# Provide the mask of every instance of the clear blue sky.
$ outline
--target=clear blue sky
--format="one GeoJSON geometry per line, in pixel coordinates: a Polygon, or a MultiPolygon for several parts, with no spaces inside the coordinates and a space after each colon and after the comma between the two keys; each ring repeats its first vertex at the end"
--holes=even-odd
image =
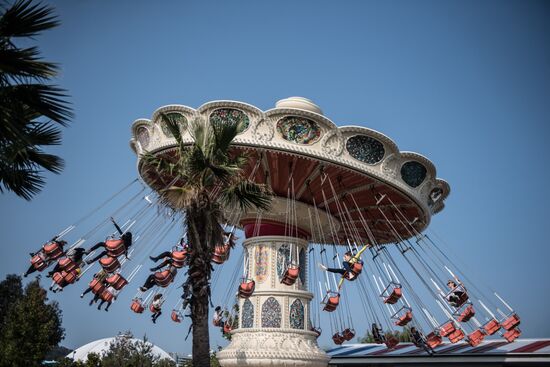
{"type": "MultiPolygon", "coordinates": [[[[548,189],[548,141],[550,134],[550,7],[547,1],[394,1],[388,2],[346,1],[236,1],[232,2],[188,1],[54,1],[62,26],[36,39],[47,59],[61,64],[60,85],[69,91],[76,116],[71,127],[65,130],[63,145],[50,150],[66,158],[67,167],[60,176],[49,175],[46,189],[30,203],[8,194],[0,195],[2,245],[0,249],[0,276],[25,271],[29,252],[136,176],[136,158],[128,146],[131,122],[140,117],[150,117],[155,108],[173,103],[197,107],[210,100],[225,99],[245,101],[265,110],[271,108],[277,100],[296,95],[312,98],[337,125],[363,125],[387,134],[404,150],[416,151],[430,158],[453,189],[443,212],[435,217],[430,226],[460,251],[462,259],[475,269],[471,276],[499,290],[520,312],[525,337],[550,337],[548,266],[550,255],[546,229],[550,228],[548,189]]],[[[190,343],[182,340],[187,327],[171,323],[165,317],[156,328],[145,318],[131,316],[127,304],[132,292],[125,292],[109,314],[96,312],[77,297],[84,285],[80,284],[55,298],[63,309],[67,336],[63,344],[72,347],[131,328],[138,337],[146,333],[154,343],[169,351],[190,352],[190,343]]],[[[319,344],[330,345],[326,334],[319,344]]],[[[213,331],[214,344],[222,339],[213,331]]]]}

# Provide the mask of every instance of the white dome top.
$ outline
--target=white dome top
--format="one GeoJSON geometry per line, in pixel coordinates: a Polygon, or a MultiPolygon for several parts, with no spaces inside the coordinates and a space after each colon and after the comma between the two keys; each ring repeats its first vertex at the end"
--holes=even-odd
{"type": "MultiPolygon", "coordinates": [[[[109,350],[110,345],[117,337],[111,337],[97,340],[86,344],[78,348],[72,352],[67,355],[67,358],[73,359],[74,361],[78,361],[85,362],[89,353],[95,353],[101,356],[104,352],[109,350]]],[[[160,348],[148,342],[146,343],[152,346],[152,354],[159,357],[161,359],[167,358],[173,361],[175,360],[166,352],[160,348]]],[[[141,340],[133,338],[129,339],[133,343],[140,342],[141,340]]]]}
{"type": "Polygon", "coordinates": [[[285,99],[279,100],[276,104],[276,108],[294,108],[308,111],[316,113],[322,115],[322,111],[319,106],[318,106],[310,100],[303,97],[295,97],[290,97],[285,99]]]}

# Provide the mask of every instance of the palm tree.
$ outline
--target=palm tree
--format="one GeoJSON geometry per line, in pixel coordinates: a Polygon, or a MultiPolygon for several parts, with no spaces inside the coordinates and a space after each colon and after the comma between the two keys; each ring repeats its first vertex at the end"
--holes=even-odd
{"type": "Polygon", "coordinates": [[[243,169],[248,160],[247,155],[231,150],[231,142],[243,127],[240,123],[228,122],[212,122],[202,119],[194,120],[190,125],[190,131],[193,138],[193,144],[184,144],[177,121],[171,115],[162,115],[163,122],[167,125],[177,142],[175,153],[157,154],[146,153],[142,157],[143,171],[146,180],[159,189],[162,201],[172,209],[185,211],[184,226],[186,228],[191,254],[188,272],[192,283],[191,315],[193,330],[193,366],[210,366],[208,320],[208,311],[210,291],[211,261],[215,246],[223,243],[224,230],[221,225],[227,221],[226,214],[239,210],[243,211],[251,208],[267,210],[271,203],[271,193],[265,185],[257,184],[244,176],[243,169]]]}
{"type": "Polygon", "coordinates": [[[56,27],[59,23],[53,15],[53,8],[39,4],[33,5],[31,0],[18,0],[13,5],[1,4],[4,13],[0,16],[0,192],[11,191],[28,201],[41,190],[45,183],[44,169],[58,174],[63,168],[64,162],[60,157],[45,153],[41,147],[61,144],[61,133],[56,124],[66,126],[73,113],[64,99],[64,90],[46,83],[57,74],[57,65],[40,59],[38,47],[19,48],[15,44],[13,39],[34,37],[42,31],[56,27]]]}

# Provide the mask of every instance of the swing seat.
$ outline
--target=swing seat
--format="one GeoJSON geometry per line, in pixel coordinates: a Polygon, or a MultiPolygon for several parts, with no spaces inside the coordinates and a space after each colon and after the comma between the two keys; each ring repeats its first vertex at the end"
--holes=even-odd
{"type": "Polygon", "coordinates": [[[249,298],[253,293],[255,289],[255,281],[253,280],[249,280],[243,279],[243,280],[239,286],[239,289],[238,294],[240,298],[249,298]]]}
{"type": "Polygon", "coordinates": [[[466,322],[470,320],[475,314],[475,309],[474,311],[473,305],[469,304],[464,310],[458,317],[457,320],[460,322],[466,322]]]}
{"type": "Polygon", "coordinates": [[[473,347],[474,347],[480,344],[483,340],[485,336],[484,332],[482,330],[478,329],[468,335],[467,340],[468,344],[473,347]]]}
{"type": "Polygon", "coordinates": [[[339,303],[340,295],[339,293],[335,293],[335,295],[331,296],[330,297],[328,293],[325,297],[325,305],[323,309],[324,311],[331,312],[335,311],[339,303]]]}
{"type": "Polygon", "coordinates": [[[155,313],[161,311],[161,309],[159,306],[158,308],[153,305],[153,303],[151,303],[149,307],[149,309],[151,313],[155,313]]]}
{"type": "Polygon", "coordinates": [[[213,322],[213,326],[218,327],[222,326],[221,325],[221,319],[213,319],[212,324],[213,322]]]}
{"type": "Polygon", "coordinates": [[[220,246],[215,246],[215,248],[214,252],[212,256],[212,262],[216,263],[217,264],[222,264],[227,260],[229,256],[230,247],[227,243],[226,245],[220,246]]]}
{"type": "Polygon", "coordinates": [[[171,320],[177,323],[181,323],[181,316],[179,312],[175,310],[173,310],[171,314],[171,320]]]}
{"type": "Polygon", "coordinates": [[[387,348],[390,349],[394,348],[398,343],[399,345],[399,340],[395,337],[391,335],[384,338],[386,339],[385,342],[384,342],[387,348]]]}
{"type": "Polygon", "coordinates": [[[459,308],[467,302],[469,298],[468,294],[465,291],[459,298],[459,299],[456,303],[456,308],[459,308]]]}
{"type": "Polygon", "coordinates": [[[115,274],[114,274],[106,279],[105,281],[116,290],[121,290],[124,286],[128,284],[128,281],[119,273],[115,274]]]}
{"type": "Polygon", "coordinates": [[[389,304],[395,304],[401,298],[402,294],[402,290],[400,286],[394,288],[389,296],[384,298],[384,303],[389,304]]]}
{"type": "Polygon", "coordinates": [[[168,270],[162,270],[164,271],[156,272],[155,275],[155,282],[158,286],[163,287],[163,288],[168,286],[174,279],[174,277],[172,273],[168,270]]]}
{"type": "Polygon", "coordinates": [[[399,318],[395,323],[395,325],[400,326],[405,326],[411,321],[412,321],[413,316],[411,311],[408,311],[401,316],[399,318]]]}
{"type": "Polygon", "coordinates": [[[91,288],[92,293],[95,294],[100,294],[105,288],[104,284],[97,279],[95,277],[89,284],[89,288],[91,288]]]}
{"type": "Polygon", "coordinates": [[[314,332],[316,334],[316,338],[317,338],[322,334],[322,330],[321,328],[313,327],[313,325],[310,329],[310,331],[314,332]]]}
{"type": "Polygon", "coordinates": [[[447,337],[457,330],[453,321],[450,321],[440,326],[439,330],[439,334],[443,337],[447,337]]]}
{"type": "Polygon", "coordinates": [[[224,325],[223,329],[223,333],[225,334],[229,334],[232,330],[232,328],[229,322],[226,322],[224,325]]]}
{"type": "Polygon", "coordinates": [[[349,341],[354,338],[354,337],[356,334],[354,329],[352,329],[346,328],[342,333],[343,338],[347,341],[349,341]]]}
{"type": "Polygon", "coordinates": [[[496,333],[501,327],[500,323],[497,320],[493,319],[492,319],[483,326],[483,328],[486,334],[488,335],[492,335],[496,333]]]}
{"type": "Polygon", "coordinates": [[[465,337],[464,333],[461,329],[457,329],[447,337],[452,344],[456,343],[461,340],[465,337]]]}
{"type": "Polygon", "coordinates": [[[70,272],[76,269],[77,268],[77,264],[69,258],[67,257],[66,257],[59,260],[58,263],[61,269],[67,272],[70,272]]]}
{"type": "Polygon", "coordinates": [[[43,255],[40,253],[36,254],[31,258],[31,263],[34,268],[39,271],[41,271],[48,267],[48,265],[45,260],[43,255]]]}
{"type": "Polygon", "coordinates": [[[112,302],[114,298],[114,294],[110,291],[106,289],[104,290],[103,290],[100,296],[101,299],[106,302],[112,302]]]}
{"type": "Polygon", "coordinates": [[[137,298],[132,300],[131,307],[130,307],[132,311],[139,314],[143,313],[144,309],[144,307],[142,304],[140,299],[137,298]]]}
{"type": "Polygon", "coordinates": [[[63,255],[63,249],[61,245],[57,242],[53,241],[48,243],[43,246],[43,251],[45,254],[49,259],[54,260],[58,258],[63,255]]]}
{"type": "Polygon", "coordinates": [[[343,277],[347,280],[352,281],[356,280],[359,275],[361,274],[363,267],[363,263],[360,259],[358,261],[352,264],[349,272],[345,272],[343,277]]]}
{"type": "Polygon", "coordinates": [[[187,256],[187,252],[188,251],[185,250],[181,251],[172,251],[171,255],[172,261],[172,265],[177,268],[182,268],[185,264],[187,256]]]}
{"type": "Polygon", "coordinates": [[[115,257],[107,256],[100,259],[99,262],[102,267],[106,272],[111,273],[112,273],[119,269],[121,265],[117,258],[115,257]]]}
{"type": "Polygon", "coordinates": [[[431,332],[431,333],[427,335],[426,340],[426,344],[432,349],[434,349],[442,343],[442,337],[436,333],[435,332],[431,332]]]}
{"type": "Polygon", "coordinates": [[[339,333],[337,331],[332,337],[333,342],[337,345],[341,345],[344,341],[346,341],[344,337],[339,333]]]}
{"type": "Polygon", "coordinates": [[[281,283],[289,286],[293,285],[296,281],[299,275],[299,266],[291,265],[286,270],[281,280],[281,283]]]}
{"type": "Polygon", "coordinates": [[[62,272],[57,272],[53,274],[52,278],[55,283],[62,288],[69,284],[71,284],[75,282],[78,276],[78,274],[76,270],[75,270],[68,272],[64,270],[60,271],[62,272]]]}
{"type": "Polygon", "coordinates": [[[503,337],[510,343],[514,341],[516,339],[521,335],[521,331],[519,329],[515,328],[507,331],[503,334],[503,337]]]}
{"type": "Polygon", "coordinates": [[[520,324],[520,319],[518,315],[514,313],[508,317],[502,322],[501,321],[501,326],[506,330],[510,330],[514,328],[520,324]]]}
{"type": "Polygon", "coordinates": [[[123,240],[119,239],[111,239],[106,241],[105,242],[105,248],[107,251],[109,256],[113,257],[117,257],[123,255],[126,249],[123,240]]]}

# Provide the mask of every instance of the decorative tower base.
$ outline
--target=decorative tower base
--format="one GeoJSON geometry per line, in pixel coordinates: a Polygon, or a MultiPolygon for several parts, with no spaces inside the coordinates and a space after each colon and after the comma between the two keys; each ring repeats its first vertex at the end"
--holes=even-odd
{"type": "Polygon", "coordinates": [[[245,254],[249,277],[256,282],[256,288],[251,298],[239,300],[241,313],[239,320],[239,328],[233,331],[231,343],[216,355],[222,367],[245,366],[327,366],[329,358],[318,346],[315,332],[310,331],[310,300],[314,297],[307,289],[307,262],[308,244],[306,240],[283,236],[259,236],[244,240],[245,254]],[[301,267],[298,278],[293,285],[282,285],[281,281],[288,265],[298,259],[301,267]]]}

